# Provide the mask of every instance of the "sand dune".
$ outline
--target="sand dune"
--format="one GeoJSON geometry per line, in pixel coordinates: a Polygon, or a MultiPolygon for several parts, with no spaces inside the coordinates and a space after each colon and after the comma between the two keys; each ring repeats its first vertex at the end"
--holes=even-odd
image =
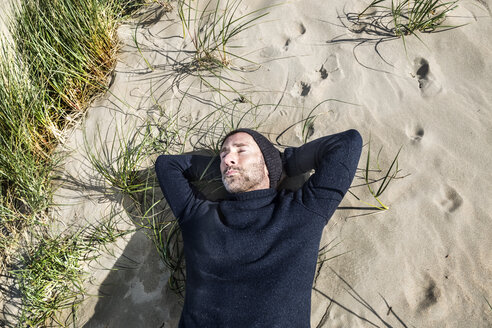
{"type": "MultiPolygon", "coordinates": [[[[492,311],[486,300],[492,303],[492,203],[489,196],[492,186],[489,164],[492,160],[492,24],[489,1],[462,1],[445,23],[464,26],[440,33],[428,33],[405,37],[406,51],[400,38],[377,43],[381,36],[365,33],[363,27],[350,23],[344,13],[358,13],[366,7],[361,1],[331,1],[291,1],[266,9],[270,14],[236,37],[234,52],[249,60],[232,59],[230,70],[221,71],[230,86],[215,78],[203,79],[235,98],[239,96],[229,91],[232,86],[258,107],[254,111],[245,104],[238,104],[237,112],[251,110],[245,117],[244,126],[254,126],[281,144],[297,146],[304,141],[351,128],[359,130],[367,144],[370,139],[374,157],[381,146],[381,166],[388,167],[400,147],[399,166],[401,179],[393,181],[380,199],[391,208],[387,211],[373,212],[345,207],[367,207],[349,194],[324,230],[322,243],[339,243],[330,255],[344,254],[322,264],[315,280],[312,295],[312,327],[491,327],[492,311]],[[304,135],[301,121],[319,104],[312,113],[318,115],[304,135]]],[[[70,206],[61,207],[58,213],[69,220],[96,220],[109,212],[113,204],[122,200],[102,197],[87,159],[84,135],[90,144],[97,144],[100,133],[108,143],[112,137],[131,132],[140,121],[149,117],[159,118],[158,105],[169,113],[179,113],[181,124],[197,121],[228,101],[187,70],[193,48],[189,38],[183,40],[182,28],[175,9],[168,13],[155,3],[134,20],[120,27],[119,36],[123,45],[109,92],[91,106],[82,124],[72,132],[64,148],[73,151],[65,164],[66,175],[87,183],[84,188],[68,188],[62,184],[57,193],[57,200],[70,206]]],[[[117,271],[93,269],[96,274],[90,291],[105,297],[88,299],[79,310],[78,325],[86,327],[176,327],[181,308],[180,300],[165,286],[169,275],[144,232],[140,231],[119,242],[114,255],[98,262],[103,269],[121,268],[117,271]]],[[[268,0],[244,1],[238,15],[272,5],[268,0]]],[[[363,184],[361,169],[351,190],[374,204],[363,184]]],[[[215,118],[206,126],[212,133],[223,126],[213,125],[215,118]]],[[[200,146],[198,139],[191,139],[186,150],[200,146]]],[[[366,144],[359,167],[364,168],[368,148],[366,144]]]]}

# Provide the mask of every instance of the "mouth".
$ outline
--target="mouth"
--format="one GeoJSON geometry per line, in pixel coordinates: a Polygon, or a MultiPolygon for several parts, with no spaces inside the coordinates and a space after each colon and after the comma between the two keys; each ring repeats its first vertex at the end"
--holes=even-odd
{"type": "Polygon", "coordinates": [[[226,176],[230,176],[234,175],[238,173],[238,170],[233,169],[229,169],[225,171],[224,174],[226,176]]]}

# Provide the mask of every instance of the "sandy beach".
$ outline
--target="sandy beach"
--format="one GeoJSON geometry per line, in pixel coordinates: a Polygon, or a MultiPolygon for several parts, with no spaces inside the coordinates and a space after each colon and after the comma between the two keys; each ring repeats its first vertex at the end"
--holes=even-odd
{"type": "MultiPolygon", "coordinates": [[[[146,229],[139,229],[139,215],[127,198],[116,193],[93,166],[90,154],[109,160],[143,138],[141,127],[152,121],[151,137],[161,146],[169,142],[168,153],[210,150],[228,130],[237,126],[255,128],[268,137],[280,150],[347,129],[358,129],[364,140],[363,152],[352,187],[324,230],[320,248],[329,251],[321,255],[312,290],[311,327],[492,327],[492,203],[489,193],[492,189],[492,174],[488,165],[492,160],[492,0],[459,1],[443,24],[457,28],[401,37],[388,36],[385,26],[367,23],[379,13],[371,8],[365,18],[356,16],[371,2],[354,0],[273,2],[264,0],[252,0],[239,3],[235,16],[255,17],[267,13],[231,39],[225,66],[212,72],[197,69],[194,63],[193,25],[184,34],[177,3],[171,2],[171,7],[155,2],[141,9],[137,15],[118,28],[121,45],[108,92],[94,101],[79,124],[68,133],[58,151],[66,155],[56,183],[55,203],[60,205],[52,213],[63,222],[52,229],[95,222],[118,212],[118,228],[136,230],[110,246],[108,254],[89,264],[88,297],[77,308],[76,327],[177,327],[183,300],[168,287],[169,271],[162,261],[146,229]],[[369,146],[372,187],[376,189],[398,153],[398,173],[378,199],[389,209],[380,211],[373,206],[382,207],[370,193],[365,178],[369,146]],[[166,131],[177,131],[172,141],[166,131]]],[[[155,154],[142,160],[137,169],[141,172],[152,173],[155,154]]],[[[163,199],[158,186],[153,189],[153,199],[163,199]]],[[[294,188],[303,182],[295,179],[290,186],[294,188]]]]}

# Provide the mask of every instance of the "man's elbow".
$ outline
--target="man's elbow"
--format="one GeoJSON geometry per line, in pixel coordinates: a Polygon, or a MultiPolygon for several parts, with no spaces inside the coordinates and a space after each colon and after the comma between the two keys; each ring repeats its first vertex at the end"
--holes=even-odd
{"type": "Polygon", "coordinates": [[[350,129],[345,132],[347,140],[350,146],[350,149],[355,153],[361,153],[363,142],[362,137],[358,131],[354,129],[350,129]]]}
{"type": "Polygon", "coordinates": [[[166,163],[166,156],[164,155],[159,155],[156,160],[154,165],[156,172],[157,172],[161,171],[162,167],[163,169],[166,163]]]}
{"type": "Polygon", "coordinates": [[[158,156],[155,162],[154,167],[157,177],[159,181],[164,180],[166,175],[170,171],[172,166],[171,155],[161,155],[159,156],[158,156]]]}

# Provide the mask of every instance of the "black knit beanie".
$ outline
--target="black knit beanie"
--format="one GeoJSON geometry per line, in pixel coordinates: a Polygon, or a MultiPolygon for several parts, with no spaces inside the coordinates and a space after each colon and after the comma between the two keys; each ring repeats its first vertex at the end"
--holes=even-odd
{"type": "Polygon", "coordinates": [[[270,188],[276,188],[277,184],[281,177],[282,173],[282,162],[280,153],[273,145],[268,139],[261,134],[253,130],[245,128],[241,128],[232,131],[227,134],[222,141],[222,145],[228,137],[232,135],[237,133],[242,132],[246,133],[252,136],[252,137],[259,147],[262,153],[268,172],[269,172],[270,188]]]}

